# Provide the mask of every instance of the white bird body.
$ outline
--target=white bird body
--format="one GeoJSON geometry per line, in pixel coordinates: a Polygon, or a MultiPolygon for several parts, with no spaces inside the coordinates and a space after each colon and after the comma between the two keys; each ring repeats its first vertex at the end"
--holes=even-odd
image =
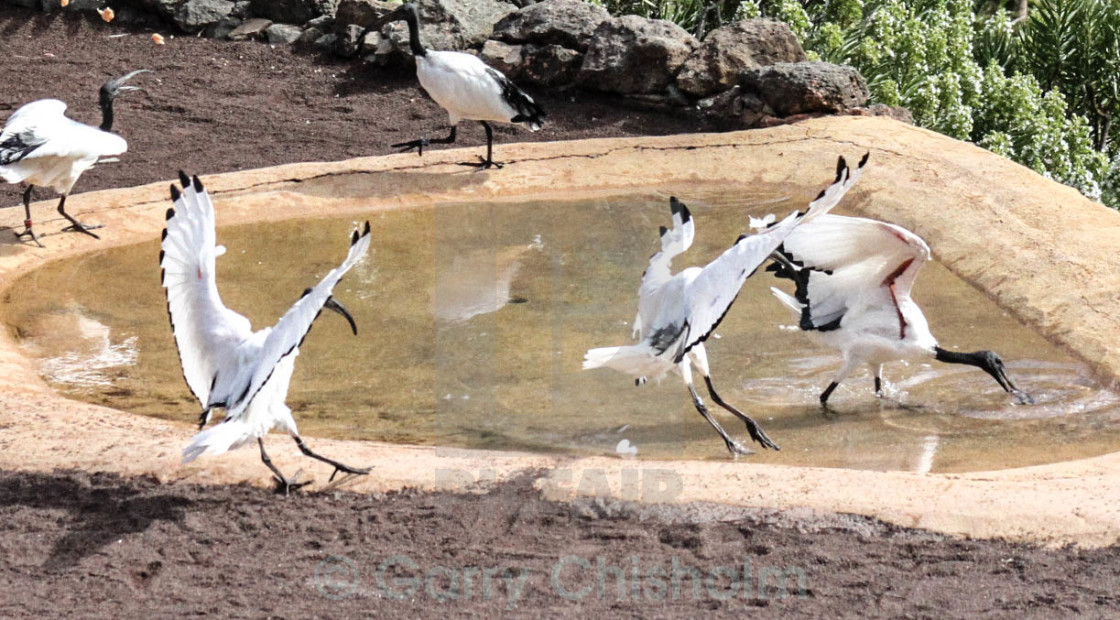
{"type": "Polygon", "coordinates": [[[65,201],[80,176],[102,158],[127,152],[127,141],[111,132],[114,117],[113,100],[122,93],[139,88],[123,84],[138,74],[148,72],[142,69],[104,83],[99,92],[99,104],[102,114],[101,127],[95,127],[72,120],[65,115],[66,103],[56,99],[37,100],[23,106],[10,116],[0,134],[0,178],[9,183],[27,183],[22,199],[25,212],[25,230],[16,234],[17,239],[28,237],[42,248],[33,227],[30,204],[34,186],[49,187],[60,195],[57,212],[70,222],[70,227],[63,230],[74,230],[99,239],[91,230],[102,226],[86,226],[65,211],[65,201]]]}
{"type": "Polygon", "coordinates": [[[673,228],[661,230],[661,251],[651,257],[639,290],[639,310],[634,322],[634,333],[640,340],[636,345],[590,349],[586,354],[583,369],[608,367],[633,375],[638,386],[650,379],[659,381],[671,371],[681,373],[698,410],[721,435],[733,454],[747,453],[746,449],[731,439],[707,412],[692,384],[691,365],[695,364],[703,375],[713,399],[745,422],[753,438],[765,447],[777,448],[754,421],[721,400],[712,387],[704,343],[722,320],[738,295],[743,283],[783,242],[798,226],[822,216],[834,207],[858,178],[866,161],[865,157],[853,172],[840,158],[835,182],[811,202],[806,212],[796,212],[756,234],[741,236],[735,244],[706,266],[688,268],[674,275],[671,271],[671,260],[691,247],[695,233],[695,225],[687,208],[675,199],[671,199],[673,228]]]}
{"type": "Polygon", "coordinates": [[[17,110],[8,120],[0,134],[0,178],[9,183],[25,182],[31,185],[50,188],[61,194],[68,194],[80,176],[97,162],[99,158],[123,154],[127,151],[127,142],[120,136],[74,120],[65,116],[66,104],[58,99],[45,99],[28,103],[17,110]]]}
{"type": "Polygon", "coordinates": [[[932,258],[929,247],[919,236],[899,226],[865,218],[826,215],[800,226],[791,233],[774,255],[776,261],[769,269],[779,277],[793,280],[797,286],[794,296],[772,287],[773,294],[798,317],[800,328],[843,353],[844,364],[820,399],[824,403],[838,384],[859,366],[868,364],[875,378],[875,391],[881,395],[881,365],[898,360],[936,360],[977,365],[993,375],[1010,392],[1018,392],[1002,372],[1002,363],[981,360],[988,352],[957,354],[943,350],[931,332],[926,318],[911,296],[912,287],[922,266],[932,258]]]}
{"type": "MultiPolygon", "coordinates": [[[[225,408],[225,419],[210,429],[199,432],[183,452],[183,462],[189,462],[204,453],[219,454],[261,438],[271,430],[278,429],[288,432],[308,455],[335,464],[308,452],[299,437],[297,426],[285,402],[299,346],[323,308],[335,304],[330,297],[335,284],[365,255],[370,243],[368,222],[363,234],[354,233],[346,259],[294,304],[275,325],[254,332],[248,319],[222,305],[215,278],[215,260],[225,249],[215,245],[216,236],[213,204],[196,177],[193,183],[184,178],[182,193],[174,192],[175,208],[169,210],[160,259],[173,332],[186,382],[204,409],[201,426],[205,425],[213,408],[225,408]]],[[[288,482],[277,473],[279,481],[288,482]]]]}
{"type": "Polygon", "coordinates": [[[418,80],[430,97],[448,113],[451,128],[448,137],[431,139],[425,137],[391,145],[404,151],[416,149],[421,156],[424,148],[433,143],[452,144],[456,141],[457,124],[462,120],[478,121],[484,126],[487,139],[487,155],[479,164],[468,163],[481,169],[503,166],[493,161],[493,131],[489,122],[526,123],[534,132],[541,128],[546,114],[531,97],[515,85],[504,75],[475,56],[460,52],[426,50],[420,40],[419,11],[414,4],[406,2],[376,22],[373,27],[378,30],[387,23],[402,20],[407,22],[409,33],[409,48],[415,58],[418,80]]]}
{"type": "MultiPolygon", "coordinates": [[[[508,123],[523,112],[515,108],[512,102],[503,95],[509,82],[504,75],[487,65],[476,56],[460,52],[427,50],[426,54],[416,56],[417,77],[421,85],[431,98],[448,113],[450,125],[454,126],[462,120],[489,121],[508,123]]],[[[528,125],[535,132],[541,128],[540,122],[532,121],[528,125]]]]}

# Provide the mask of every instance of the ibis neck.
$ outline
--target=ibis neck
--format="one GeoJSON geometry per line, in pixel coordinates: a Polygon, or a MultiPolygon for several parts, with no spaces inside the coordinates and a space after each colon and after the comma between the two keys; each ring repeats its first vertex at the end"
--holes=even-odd
{"type": "Polygon", "coordinates": [[[939,362],[971,365],[977,367],[987,369],[987,364],[981,352],[965,353],[960,353],[946,350],[939,347],[935,347],[935,359],[939,362]]]}
{"type": "Polygon", "coordinates": [[[100,106],[102,113],[102,122],[100,126],[100,130],[108,132],[111,131],[114,120],[113,101],[111,97],[102,96],[100,106]]]}
{"type": "Polygon", "coordinates": [[[426,56],[427,51],[420,42],[418,17],[416,11],[406,11],[405,17],[409,30],[409,41],[410,49],[413,55],[419,57],[426,56]]]}

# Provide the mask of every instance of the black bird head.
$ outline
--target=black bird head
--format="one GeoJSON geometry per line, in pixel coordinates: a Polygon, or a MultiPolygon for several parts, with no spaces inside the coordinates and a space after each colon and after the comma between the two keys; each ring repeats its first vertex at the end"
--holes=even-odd
{"type": "Polygon", "coordinates": [[[141,69],[127,74],[119,78],[109,80],[101,87],[99,95],[99,103],[102,113],[102,122],[100,129],[107,132],[112,130],[114,117],[113,106],[113,100],[119,95],[124,92],[132,90],[139,90],[139,87],[129,86],[125,86],[124,83],[139,73],[150,72],[149,70],[141,69]]]}
{"type": "Polygon", "coordinates": [[[115,79],[110,79],[103,84],[99,92],[100,104],[103,107],[110,104],[112,100],[124,92],[141,89],[135,86],[126,86],[125,83],[132,78],[141,73],[151,72],[150,70],[144,69],[134,71],[115,79]]]}
{"type": "Polygon", "coordinates": [[[935,351],[937,360],[942,362],[967,364],[980,368],[995,379],[1005,391],[1015,396],[1020,404],[1034,404],[1034,400],[1031,395],[1017,388],[1008,376],[1002,359],[994,352],[985,350],[968,353],[956,353],[937,347],[935,351]]]}
{"type": "Polygon", "coordinates": [[[419,11],[415,4],[408,2],[375,21],[370,30],[379,31],[387,24],[399,21],[406,21],[409,29],[409,39],[410,49],[414,56],[426,56],[426,51],[419,39],[419,11]]]}

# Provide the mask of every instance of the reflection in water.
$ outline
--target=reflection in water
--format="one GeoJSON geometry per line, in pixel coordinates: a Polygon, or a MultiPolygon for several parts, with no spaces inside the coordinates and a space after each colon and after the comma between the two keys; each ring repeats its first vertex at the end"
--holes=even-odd
{"type": "Polygon", "coordinates": [[[925,474],[931,471],[934,458],[939,442],[939,436],[934,434],[924,437],[922,448],[915,470],[916,473],[925,474]]]}
{"type": "MultiPolygon", "coordinates": [[[[789,193],[788,187],[750,194],[674,186],[662,194],[567,202],[461,204],[373,214],[371,254],[340,283],[335,296],[353,312],[360,331],[356,338],[339,321],[321,320],[303,345],[288,401],[308,435],[487,448],[617,455],[638,450],[637,458],[726,459],[725,448],[698,414],[678,382],[636,387],[623,376],[580,371],[584,351],[600,343],[627,341],[637,302],[636,282],[658,244],[658,226],[666,222],[668,194],[686,196],[695,217],[703,222],[693,247],[675,269],[708,262],[745,230],[748,216],[788,210],[808,197],[794,196],[789,204],[762,204],[789,193]]],[[[790,317],[768,291],[774,281],[761,272],[747,283],[708,348],[722,396],[759,420],[784,450],[739,459],[745,468],[755,462],[910,471],[968,471],[1036,464],[1105,453],[1120,446],[1120,397],[1093,384],[1088,371],[936,263],[930,263],[914,293],[942,342],[966,350],[989,348],[1000,352],[1013,376],[1039,403],[1020,407],[982,371],[941,364],[887,364],[887,394],[878,400],[866,370],[844,382],[829,401],[834,413],[823,415],[816,399],[840,364],[839,355],[798,332],[782,331],[790,317]]],[[[192,421],[199,412],[181,376],[160,289],[155,239],[149,244],[112,250],[52,264],[23,278],[0,310],[57,388],[73,397],[163,418],[192,421]],[[111,387],[56,370],[59,364],[92,369],[115,356],[117,365],[97,370],[111,387]],[[67,316],[46,328],[43,317],[67,316]]],[[[219,229],[219,242],[230,249],[218,265],[225,303],[263,327],[336,263],[333,240],[350,231],[353,220],[283,222],[219,229]]],[[[729,433],[746,435],[737,421],[720,417],[729,433]]]]}
{"type": "Polygon", "coordinates": [[[128,337],[115,344],[110,340],[110,327],[83,313],[82,308],[71,308],[64,311],[40,314],[33,323],[24,327],[24,353],[41,359],[40,369],[45,378],[52,382],[79,388],[102,388],[111,386],[116,379],[123,375],[128,367],[135,364],[138,356],[136,337],[128,337]]]}
{"type": "Polygon", "coordinates": [[[510,301],[510,290],[512,282],[520,267],[520,257],[532,247],[524,245],[499,248],[484,248],[455,255],[449,268],[437,272],[431,313],[438,319],[452,323],[461,323],[479,315],[498,311],[510,301]]]}

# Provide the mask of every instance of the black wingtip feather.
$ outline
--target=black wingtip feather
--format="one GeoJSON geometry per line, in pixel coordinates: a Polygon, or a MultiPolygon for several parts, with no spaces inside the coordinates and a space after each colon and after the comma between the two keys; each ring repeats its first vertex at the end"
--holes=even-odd
{"type": "Polygon", "coordinates": [[[691,219],[691,215],[687,205],[680,201],[675,197],[670,198],[671,211],[673,215],[681,214],[682,223],[686,223],[691,219]]]}
{"type": "Polygon", "coordinates": [[[359,238],[359,234],[357,230],[353,230],[351,237],[351,241],[350,245],[352,246],[356,244],[358,242],[359,238]]]}
{"type": "Polygon", "coordinates": [[[363,236],[370,234],[371,230],[370,222],[368,221],[369,220],[365,221],[364,229],[362,235],[363,236]]]}
{"type": "Polygon", "coordinates": [[[858,166],[860,168],[864,167],[864,166],[867,162],[869,158],[870,153],[866,152],[861,159],[858,166]]]}
{"type": "Polygon", "coordinates": [[[660,236],[664,236],[668,231],[668,228],[664,226],[660,226],[659,228],[659,232],[660,236]]]}
{"type": "Polygon", "coordinates": [[[204,191],[204,186],[197,175],[193,177],[193,183],[195,191],[200,193],[204,191]]]}
{"type": "Polygon", "coordinates": [[[164,250],[161,249],[160,253],[159,254],[159,264],[162,264],[165,254],[164,250]]]}
{"type": "Polygon", "coordinates": [[[841,155],[838,159],[835,182],[839,182],[842,180],[844,171],[848,168],[845,158],[841,155]]]}
{"type": "Polygon", "coordinates": [[[177,187],[173,183],[170,186],[170,192],[171,198],[173,202],[177,202],[181,197],[181,193],[177,187]]]}
{"type": "Polygon", "coordinates": [[[190,184],[190,179],[186,173],[182,170],[178,170],[178,175],[182,188],[187,188],[190,184]]]}
{"type": "MultiPolygon", "coordinates": [[[[168,232],[166,228],[164,228],[161,234],[161,242],[165,240],[168,234],[168,232]]],[[[163,254],[161,249],[161,251],[161,263],[162,261],[162,256],[163,254]]]]}
{"type": "Polygon", "coordinates": [[[175,208],[168,208],[168,209],[165,215],[165,220],[169,220],[173,218],[174,217],[176,213],[174,209],[175,208]]]}

